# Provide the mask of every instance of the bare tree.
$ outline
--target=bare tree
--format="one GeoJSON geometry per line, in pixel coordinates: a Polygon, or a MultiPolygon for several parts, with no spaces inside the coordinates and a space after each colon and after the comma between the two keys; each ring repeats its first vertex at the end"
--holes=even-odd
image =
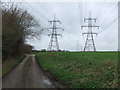
{"type": "Polygon", "coordinates": [[[42,31],[42,30],[39,24],[32,15],[30,15],[27,11],[22,9],[21,7],[20,9],[20,4],[18,3],[3,3],[2,14],[2,28],[3,44],[3,55],[13,55],[19,51],[19,47],[23,44],[25,44],[25,40],[29,38],[39,38],[42,31]]]}

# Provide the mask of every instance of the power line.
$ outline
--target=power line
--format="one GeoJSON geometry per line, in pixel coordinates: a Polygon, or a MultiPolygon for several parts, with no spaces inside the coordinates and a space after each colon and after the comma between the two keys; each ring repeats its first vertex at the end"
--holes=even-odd
{"type": "Polygon", "coordinates": [[[47,9],[39,2],[38,2],[43,9],[47,12],[49,12],[47,13],[52,16],[54,15],[50,13],[48,9],[47,9]]]}
{"type": "Polygon", "coordinates": [[[83,22],[81,21],[83,20],[82,17],[83,19],[82,12],[83,14],[82,8],[82,0],[81,1],[81,2],[78,2],[79,11],[80,15],[80,26],[81,26],[83,22]]]}
{"type": "MultiPolygon", "coordinates": [[[[118,17],[116,18],[109,24],[105,27],[103,29],[105,30],[109,27],[117,20],[119,19],[117,18],[120,18],[120,17],[118,17]]],[[[101,33],[103,31],[98,32],[101,33]]]]}
{"type": "MultiPolygon", "coordinates": [[[[28,7],[30,10],[32,10],[32,11],[36,11],[35,13],[36,13],[37,16],[40,17],[41,14],[38,12],[33,8],[31,6],[26,3],[23,4],[28,7]]],[[[45,27],[41,27],[42,28],[42,31],[47,29],[45,27]]],[[[48,19],[44,17],[45,20],[49,20],[48,19]]],[[[41,21],[39,18],[37,18],[39,21],[41,21]]],[[[42,24],[42,23],[41,24],[42,24]]],[[[42,25],[43,26],[43,25],[42,25]]]]}
{"type": "Polygon", "coordinates": [[[83,4],[82,0],[81,1],[81,21],[83,25],[83,4]]]}
{"type": "Polygon", "coordinates": [[[86,18],[86,0],[85,0],[84,4],[85,2],[85,9],[84,12],[85,10],[85,15],[84,15],[86,18]]]}
{"type": "MultiPolygon", "coordinates": [[[[116,18],[111,21],[113,22],[111,22],[101,29],[105,29],[103,30],[102,30],[98,33],[100,33],[105,30],[107,30],[107,28],[109,28],[112,24],[116,22],[116,19],[117,21],[120,17],[119,15],[117,18],[116,16],[116,18]]],[[[115,7],[116,7],[116,6],[115,5],[115,7]]]]}
{"type": "Polygon", "coordinates": [[[34,11],[36,11],[36,13],[42,16],[43,18],[44,16],[44,20],[45,18],[48,22],[48,18],[41,14],[42,13],[32,7],[28,4],[26,2],[23,4],[25,4],[29,7],[34,11]]]}
{"type": "Polygon", "coordinates": [[[103,25],[106,20],[107,22],[107,19],[111,16],[111,12],[112,14],[114,10],[118,5],[115,5],[115,6],[107,16],[100,25],[101,27],[103,25]]]}
{"type": "Polygon", "coordinates": [[[106,4],[104,3],[102,3],[100,10],[99,12],[98,10],[98,13],[96,17],[96,18],[100,18],[98,17],[102,14],[100,14],[102,10],[104,5],[106,4]]]}

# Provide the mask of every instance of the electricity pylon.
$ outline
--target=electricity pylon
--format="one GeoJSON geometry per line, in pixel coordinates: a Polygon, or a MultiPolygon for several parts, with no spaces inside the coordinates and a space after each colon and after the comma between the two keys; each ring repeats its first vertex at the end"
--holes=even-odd
{"type": "Polygon", "coordinates": [[[62,35],[61,34],[57,34],[57,30],[60,29],[65,30],[60,27],[58,27],[57,28],[56,23],[60,23],[61,25],[61,23],[58,19],[57,21],[55,16],[54,19],[51,21],[47,21],[50,22],[53,26],[49,28],[48,29],[48,30],[52,30],[52,33],[47,35],[51,37],[50,42],[48,47],[48,51],[56,51],[60,50],[59,47],[58,40],[57,36],[61,36],[62,38],[62,35]]]}
{"type": "Polygon", "coordinates": [[[88,31],[81,34],[84,34],[82,35],[87,34],[86,43],[85,41],[84,51],[92,51],[96,51],[95,42],[94,41],[93,34],[97,35],[97,33],[93,32],[92,29],[93,27],[97,27],[99,30],[99,26],[93,25],[92,26],[92,21],[96,22],[96,18],[91,18],[91,13],[89,13],[89,18],[84,18],[84,22],[88,21],[88,25],[81,26],[81,29],[83,29],[83,27],[87,27],[88,29],[88,31]],[[91,49],[92,49],[93,50],[91,50],[91,49]]]}

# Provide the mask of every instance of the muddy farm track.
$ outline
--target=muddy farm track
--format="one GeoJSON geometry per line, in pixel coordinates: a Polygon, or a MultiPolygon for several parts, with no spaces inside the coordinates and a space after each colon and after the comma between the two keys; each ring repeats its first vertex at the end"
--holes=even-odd
{"type": "MultiPolygon", "coordinates": [[[[16,68],[2,79],[2,88],[56,88],[56,80],[55,83],[52,79],[52,82],[44,73],[37,63],[36,58],[35,60],[35,55],[28,55],[16,68]]],[[[59,86],[58,83],[57,85],[59,86]]]]}

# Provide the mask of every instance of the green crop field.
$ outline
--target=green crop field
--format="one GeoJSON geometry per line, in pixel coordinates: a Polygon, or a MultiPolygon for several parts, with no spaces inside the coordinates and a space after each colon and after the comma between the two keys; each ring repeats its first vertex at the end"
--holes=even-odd
{"type": "Polygon", "coordinates": [[[73,88],[113,88],[117,87],[117,83],[118,79],[117,69],[118,53],[116,52],[40,52],[36,54],[37,58],[38,61],[43,68],[43,69],[51,72],[53,76],[54,76],[59,80],[68,86],[68,87],[73,88]]]}

